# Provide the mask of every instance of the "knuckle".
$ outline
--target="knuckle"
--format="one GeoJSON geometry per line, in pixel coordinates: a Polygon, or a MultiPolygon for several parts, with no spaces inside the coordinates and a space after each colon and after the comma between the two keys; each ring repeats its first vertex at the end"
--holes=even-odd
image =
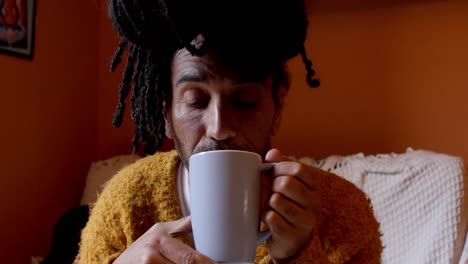
{"type": "Polygon", "coordinates": [[[292,180],[292,178],[290,177],[282,177],[281,181],[278,187],[278,191],[280,192],[284,192],[291,188],[292,180]]]}
{"type": "Polygon", "coordinates": [[[284,218],[285,217],[293,219],[297,217],[297,215],[296,211],[292,209],[289,207],[285,207],[284,206],[282,214],[284,218]]]}
{"type": "Polygon", "coordinates": [[[155,248],[160,252],[165,252],[167,249],[167,245],[169,245],[171,244],[169,240],[173,239],[172,238],[166,235],[162,235],[154,238],[151,244],[151,245],[153,249],[155,248]]]}
{"type": "Polygon", "coordinates": [[[291,168],[293,176],[294,175],[297,175],[301,174],[301,173],[304,169],[304,165],[302,163],[296,162],[294,164],[293,162],[292,169],[291,168]]]}
{"type": "MultiPolygon", "coordinates": [[[[154,257],[149,250],[145,250],[142,254],[139,255],[138,259],[138,263],[146,264],[153,263],[154,261],[154,257]]],[[[145,249],[147,249],[146,246],[145,249]]]]}
{"type": "Polygon", "coordinates": [[[275,213],[276,212],[271,211],[267,212],[267,213],[265,217],[265,222],[271,229],[271,225],[275,222],[276,215],[275,217],[275,213]]]}
{"type": "Polygon", "coordinates": [[[163,229],[163,223],[159,222],[155,224],[149,229],[153,232],[157,232],[163,229]]]}
{"type": "Polygon", "coordinates": [[[151,244],[148,244],[148,247],[154,247],[158,249],[159,250],[161,249],[162,245],[164,245],[165,241],[164,243],[164,237],[157,236],[159,237],[155,237],[153,241],[152,240],[151,244]]]}
{"type": "Polygon", "coordinates": [[[270,201],[270,205],[271,207],[276,209],[281,206],[281,201],[282,199],[281,194],[277,193],[275,193],[271,196],[270,201]]]}
{"type": "Polygon", "coordinates": [[[183,258],[182,263],[189,264],[196,264],[197,262],[197,256],[196,252],[192,251],[194,252],[189,252],[185,254],[183,258]]]}

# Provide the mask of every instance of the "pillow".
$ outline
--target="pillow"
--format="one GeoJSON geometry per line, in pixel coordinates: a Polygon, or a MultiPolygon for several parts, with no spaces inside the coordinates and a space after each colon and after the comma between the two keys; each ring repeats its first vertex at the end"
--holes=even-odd
{"type": "Polygon", "coordinates": [[[80,205],[87,205],[95,202],[99,193],[101,192],[106,182],[119,171],[129,164],[131,164],[141,157],[135,154],[129,155],[123,155],[115,156],[111,158],[94,162],[91,165],[86,178],[85,186],[80,205]]]}

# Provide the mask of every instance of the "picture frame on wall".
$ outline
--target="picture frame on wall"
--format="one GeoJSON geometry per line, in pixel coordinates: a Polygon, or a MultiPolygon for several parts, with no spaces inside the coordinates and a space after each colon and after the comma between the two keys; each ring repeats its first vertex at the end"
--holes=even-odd
{"type": "Polygon", "coordinates": [[[33,59],[34,47],[35,19],[36,7],[36,0],[0,0],[0,53],[2,53],[18,57],[29,59],[33,59]]]}

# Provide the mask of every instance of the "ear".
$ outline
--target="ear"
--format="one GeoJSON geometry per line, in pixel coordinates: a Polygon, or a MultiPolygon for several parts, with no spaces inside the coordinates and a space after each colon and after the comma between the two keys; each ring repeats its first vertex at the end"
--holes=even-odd
{"type": "Polygon", "coordinates": [[[279,131],[280,126],[282,117],[282,115],[285,103],[285,100],[288,90],[284,85],[280,85],[277,90],[275,95],[276,101],[275,109],[272,122],[272,136],[276,136],[279,131]]]}
{"type": "Polygon", "coordinates": [[[165,125],[165,134],[168,139],[173,139],[173,133],[171,123],[170,117],[171,118],[169,106],[166,103],[166,101],[163,101],[163,113],[165,125]]]}

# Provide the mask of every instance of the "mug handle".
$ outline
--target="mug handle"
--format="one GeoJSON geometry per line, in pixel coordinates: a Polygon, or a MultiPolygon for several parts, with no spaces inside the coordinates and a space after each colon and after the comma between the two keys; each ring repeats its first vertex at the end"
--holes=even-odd
{"type": "Polygon", "coordinates": [[[266,230],[262,232],[258,232],[257,235],[257,240],[256,245],[257,247],[271,236],[271,232],[270,230],[266,230]]]}
{"type": "MultiPolygon", "coordinates": [[[[257,247],[271,236],[271,231],[269,230],[265,230],[265,231],[257,233],[257,247]]],[[[266,171],[267,171],[274,167],[276,163],[262,163],[260,166],[259,171],[263,172],[266,171]]]]}
{"type": "Polygon", "coordinates": [[[267,171],[273,168],[277,163],[276,162],[274,163],[262,163],[260,166],[259,170],[262,172],[267,171]]]}

